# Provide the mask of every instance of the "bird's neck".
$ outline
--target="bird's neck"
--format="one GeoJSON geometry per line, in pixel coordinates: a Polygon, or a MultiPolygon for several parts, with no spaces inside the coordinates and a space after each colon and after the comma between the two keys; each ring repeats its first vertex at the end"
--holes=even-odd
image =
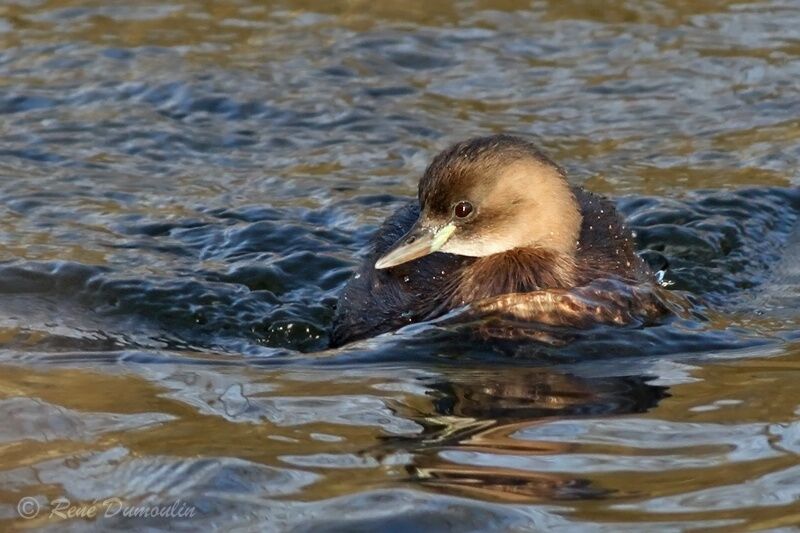
{"type": "Polygon", "coordinates": [[[452,289],[452,305],[457,306],[498,295],[519,292],[528,292],[545,289],[560,288],[569,288],[575,286],[577,274],[574,257],[542,247],[513,248],[505,252],[477,258],[468,265],[464,267],[454,281],[452,289]]]}

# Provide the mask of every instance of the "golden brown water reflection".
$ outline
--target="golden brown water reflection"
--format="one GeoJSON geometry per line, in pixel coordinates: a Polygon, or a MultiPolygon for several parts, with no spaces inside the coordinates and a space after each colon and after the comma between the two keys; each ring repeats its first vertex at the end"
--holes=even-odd
{"type": "Polygon", "coordinates": [[[290,531],[423,530],[444,531],[776,529],[800,525],[800,378],[798,194],[767,187],[796,188],[800,137],[800,5],[785,1],[589,0],[360,1],[10,1],[0,6],[0,452],[0,528],[168,528],[290,531]],[[333,302],[380,220],[414,192],[419,174],[432,155],[452,140],[501,130],[530,135],[590,189],[618,197],[646,249],[669,259],[674,288],[697,294],[698,315],[659,327],[582,333],[565,349],[475,344],[459,330],[427,325],[336,351],[324,350],[333,302]],[[53,519],[50,504],[59,497],[86,504],[114,497],[132,506],[187,502],[198,510],[194,519],[53,519]],[[22,497],[34,497],[43,510],[29,521],[16,508],[22,497]]]}

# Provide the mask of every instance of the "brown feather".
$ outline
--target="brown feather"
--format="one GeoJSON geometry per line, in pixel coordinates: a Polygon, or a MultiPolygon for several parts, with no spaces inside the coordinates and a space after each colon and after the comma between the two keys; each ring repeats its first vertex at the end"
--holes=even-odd
{"type": "Polygon", "coordinates": [[[571,257],[543,248],[534,247],[530,248],[517,248],[503,253],[477,258],[470,264],[461,270],[455,280],[452,288],[451,305],[455,307],[479,300],[503,294],[521,292],[530,292],[548,288],[567,288],[575,285],[576,264],[571,257]]]}

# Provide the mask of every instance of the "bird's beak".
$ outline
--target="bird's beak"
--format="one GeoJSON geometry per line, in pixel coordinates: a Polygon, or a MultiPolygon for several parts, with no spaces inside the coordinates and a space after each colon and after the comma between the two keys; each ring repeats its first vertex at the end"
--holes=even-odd
{"type": "Polygon", "coordinates": [[[457,228],[452,222],[437,228],[425,227],[418,221],[395,245],[376,262],[375,269],[383,269],[393,267],[438,251],[450,238],[457,228]]]}

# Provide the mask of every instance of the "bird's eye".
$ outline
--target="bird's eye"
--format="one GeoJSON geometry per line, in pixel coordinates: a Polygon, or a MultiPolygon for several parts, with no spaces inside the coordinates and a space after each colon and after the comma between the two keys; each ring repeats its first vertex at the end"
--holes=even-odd
{"type": "Polygon", "coordinates": [[[471,203],[463,201],[455,205],[454,209],[454,213],[456,217],[460,218],[464,218],[469,216],[473,211],[473,207],[471,203]]]}

